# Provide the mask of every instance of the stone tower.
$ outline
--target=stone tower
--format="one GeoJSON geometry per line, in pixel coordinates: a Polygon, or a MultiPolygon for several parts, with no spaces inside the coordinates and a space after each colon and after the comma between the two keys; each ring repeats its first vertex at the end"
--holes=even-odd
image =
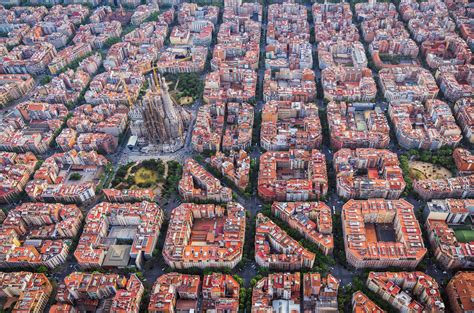
{"type": "Polygon", "coordinates": [[[179,106],[175,105],[169,93],[168,87],[164,78],[158,75],[158,85],[150,80],[150,89],[143,98],[141,105],[141,109],[145,131],[145,135],[149,143],[153,144],[179,146],[180,149],[184,144],[185,134],[185,128],[189,118],[189,113],[179,106]]]}

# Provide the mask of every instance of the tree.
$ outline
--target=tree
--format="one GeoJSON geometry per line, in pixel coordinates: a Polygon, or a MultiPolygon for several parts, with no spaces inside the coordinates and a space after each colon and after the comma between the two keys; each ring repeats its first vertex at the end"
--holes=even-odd
{"type": "Polygon", "coordinates": [[[52,81],[52,77],[50,76],[45,76],[40,79],[40,83],[41,85],[45,85],[51,82],[52,81]]]}
{"type": "Polygon", "coordinates": [[[48,272],[48,268],[46,266],[42,265],[38,267],[37,270],[38,273],[43,273],[43,274],[48,272]]]}
{"type": "Polygon", "coordinates": [[[235,274],[234,276],[233,274],[233,278],[238,282],[241,287],[242,285],[243,287],[244,283],[243,277],[242,279],[239,275],[235,274]]]}
{"type": "Polygon", "coordinates": [[[143,280],[144,276],[142,272],[139,271],[134,274],[141,280],[143,280]]]}
{"type": "Polygon", "coordinates": [[[112,38],[108,38],[105,42],[104,45],[106,48],[110,48],[113,45],[121,41],[120,37],[110,37],[112,38]]]}
{"type": "Polygon", "coordinates": [[[69,179],[73,181],[77,181],[81,179],[82,177],[83,176],[79,173],[75,172],[71,174],[69,179]]]}
{"type": "Polygon", "coordinates": [[[257,279],[255,278],[253,278],[250,280],[250,284],[252,287],[256,285],[257,281],[257,279]]]}
{"type": "Polygon", "coordinates": [[[152,13],[151,13],[149,17],[144,21],[146,22],[150,22],[157,21],[159,14],[159,12],[154,12],[152,13]]]}

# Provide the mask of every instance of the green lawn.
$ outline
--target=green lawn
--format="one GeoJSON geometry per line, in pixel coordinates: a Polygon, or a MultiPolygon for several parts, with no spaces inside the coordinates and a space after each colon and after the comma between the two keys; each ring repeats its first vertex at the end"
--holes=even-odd
{"type": "Polygon", "coordinates": [[[456,237],[459,242],[465,243],[474,241],[474,230],[466,229],[464,230],[454,230],[455,234],[456,237]]]}
{"type": "Polygon", "coordinates": [[[139,168],[135,174],[134,179],[136,184],[145,183],[156,183],[158,179],[158,175],[156,171],[153,171],[142,167],[140,168],[139,168]]]}

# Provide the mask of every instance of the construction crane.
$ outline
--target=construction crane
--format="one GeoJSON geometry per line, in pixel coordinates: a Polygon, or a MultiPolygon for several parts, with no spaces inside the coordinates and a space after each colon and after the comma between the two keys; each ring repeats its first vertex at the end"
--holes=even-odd
{"type": "MultiPolygon", "coordinates": [[[[130,110],[133,108],[133,102],[130,96],[129,92],[128,87],[123,77],[123,73],[121,72],[118,73],[119,80],[117,84],[118,85],[119,83],[122,84],[123,87],[129,104],[130,110]]],[[[113,70],[111,73],[111,76],[115,75],[114,74],[113,70]]]]}
{"type": "MultiPolygon", "coordinates": [[[[156,91],[156,92],[160,92],[160,80],[159,80],[157,71],[159,68],[156,62],[154,62],[154,64],[143,72],[144,76],[145,75],[150,72],[152,72],[152,77],[156,91]]],[[[192,56],[188,56],[182,59],[177,60],[177,62],[183,62],[192,59],[192,56]]],[[[125,83],[123,82],[126,93],[129,100],[129,104],[131,102],[130,98],[128,94],[128,90],[125,83]]],[[[133,104],[130,104],[130,108],[132,108],[133,104]]]]}
{"type": "MultiPolygon", "coordinates": [[[[160,68],[156,65],[156,61],[155,64],[151,67],[143,72],[143,74],[145,74],[151,71],[153,71],[153,74],[155,82],[156,84],[158,81],[157,74],[156,70],[160,68]]],[[[186,61],[190,61],[188,60],[192,59],[192,56],[191,56],[184,57],[186,58],[175,60],[179,63],[186,61]]]]}
{"type": "Polygon", "coordinates": [[[156,73],[157,66],[155,66],[152,68],[153,72],[153,77],[157,93],[158,92],[160,91],[160,86],[158,78],[157,71],[156,73]]]}

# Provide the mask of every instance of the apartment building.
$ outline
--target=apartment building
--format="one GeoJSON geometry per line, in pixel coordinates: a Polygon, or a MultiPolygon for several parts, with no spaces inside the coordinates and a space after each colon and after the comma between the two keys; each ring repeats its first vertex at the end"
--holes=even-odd
{"type": "Polygon", "coordinates": [[[322,202],[273,202],[271,209],[273,214],[288,224],[289,227],[297,231],[308,240],[314,243],[321,251],[325,255],[330,255],[333,251],[334,245],[331,210],[327,205],[322,202]]]}
{"type": "Polygon", "coordinates": [[[469,4],[470,3],[466,2],[446,1],[446,4],[459,30],[461,36],[468,44],[471,49],[474,47],[474,26],[470,22],[471,18],[469,14],[469,4]]]}
{"type": "Polygon", "coordinates": [[[112,312],[122,312],[139,313],[141,301],[145,291],[143,284],[137,276],[133,274],[128,277],[117,274],[88,273],[78,272],[73,272],[64,278],[64,282],[59,285],[56,297],[57,303],[52,306],[52,312],[63,312],[59,310],[66,307],[70,310],[66,312],[95,311],[107,308],[112,312]]]}
{"type": "Polygon", "coordinates": [[[260,157],[260,161],[258,181],[258,194],[266,201],[306,201],[319,199],[327,194],[328,188],[328,182],[325,156],[317,150],[306,151],[297,149],[286,151],[273,151],[263,153],[260,157]]]}
{"type": "Polygon", "coordinates": [[[434,253],[434,257],[441,266],[446,269],[466,269],[474,267],[474,250],[470,241],[460,241],[454,229],[463,230],[467,232],[471,231],[468,225],[468,221],[474,202],[473,200],[443,199],[438,200],[433,200],[427,203],[424,209],[425,225],[430,243],[434,253]]]}
{"type": "Polygon", "coordinates": [[[319,273],[305,273],[302,280],[303,288],[303,310],[306,312],[316,312],[320,313],[324,312],[331,313],[339,312],[338,307],[338,292],[341,281],[329,273],[325,278],[319,273]]]}
{"type": "Polygon", "coordinates": [[[164,214],[162,210],[156,203],[143,201],[135,203],[116,203],[102,202],[94,206],[88,213],[86,217],[86,223],[74,255],[79,265],[83,268],[97,268],[101,267],[110,268],[125,268],[131,266],[135,266],[141,270],[143,259],[151,259],[157,244],[160,231],[164,218],[164,214]],[[125,238],[130,242],[127,244],[120,244],[120,240],[125,238]]]}
{"type": "Polygon", "coordinates": [[[68,119],[67,124],[68,127],[75,130],[80,133],[85,133],[89,132],[94,133],[102,133],[109,134],[115,137],[117,137],[125,131],[128,118],[128,107],[121,105],[117,105],[110,103],[95,105],[86,104],[76,107],[71,118],[68,119]]]}
{"type": "Polygon", "coordinates": [[[433,199],[452,198],[468,198],[474,196],[474,175],[467,176],[462,176],[450,178],[438,179],[429,179],[419,180],[415,181],[413,185],[414,189],[422,199],[427,200],[433,199]]]}
{"type": "Polygon", "coordinates": [[[186,201],[194,201],[192,200],[204,201],[208,200],[220,202],[227,202],[232,200],[232,189],[223,186],[220,181],[203,168],[198,162],[193,159],[187,159],[184,164],[182,177],[178,186],[178,190],[182,198],[186,201]]]}
{"type": "Polygon", "coordinates": [[[308,273],[302,274],[296,272],[294,273],[278,273],[270,274],[257,282],[252,291],[252,313],[265,312],[338,312],[337,298],[340,281],[330,274],[323,278],[319,273],[308,273]]]}
{"type": "Polygon", "coordinates": [[[300,4],[287,2],[289,3],[271,4],[268,8],[268,23],[266,35],[265,60],[265,69],[271,71],[284,69],[297,70],[311,69],[313,67],[312,48],[309,41],[310,37],[309,24],[307,20],[307,10],[305,6],[300,4]]]}
{"type": "Polygon", "coordinates": [[[123,42],[127,42],[134,46],[139,47],[146,49],[148,45],[151,45],[158,49],[162,49],[164,46],[164,42],[169,32],[169,22],[166,17],[170,14],[173,18],[173,9],[169,9],[171,10],[166,11],[159,16],[157,21],[149,22],[145,22],[138,25],[135,29],[128,33],[123,36],[123,42]]]}
{"type": "MultiPolygon", "coordinates": [[[[419,52],[419,48],[415,41],[409,38],[404,38],[385,39],[385,35],[380,35],[380,40],[378,36],[369,46],[369,52],[373,61],[375,66],[380,69],[382,68],[407,67],[418,65],[417,57],[419,52]]],[[[387,37],[395,36],[398,34],[387,34],[387,37]]]]}
{"type": "Polygon", "coordinates": [[[387,148],[390,142],[390,129],[384,113],[381,108],[374,103],[364,103],[358,102],[352,103],[332,101],[327,104],[327,118],[329,126],[330,136],[330,144],[333,149],[350,148],[387,148]]]}
{"type": "Polygon", "coordinates": [[[201,281],[200,275],[189,275],[172,272],[158,277],[153,286],[148,311],[156,313],[161,312],[178,312],[182,310],[194,311],[198,311],[198,302],[202,311],[207,312],[238,312],[240,285],[232,276],[227,274],[215,273],[204,275],[201,281]]]}
{"type": "Polygon", "coordinates": [[[454,109],[454,115],[459,125],[462,130],[465,137],[470,143],[474,143],[474,102],[473,98],[462,98],[455,102],[454,109]]]}
{"type": "Polygon", "coordinates": [[[117,202],[121,203],[128,202],[137,202],[148,201],[150,202],[155,200],[156,195],[153,189],[121,189],[123,190],[112,188],[104,189],[102,191],[108,202],[117,202]]]}
{"type": "Polygon", "coordinates": [[[52,104],[57,103],[61,103],[71,107],[75,105],[78,102],[81,95],[85,90],[92,77],[86,72],[79,68],[75,70],[70,69],[52,78],[50,82],[44,85],[36,87],[33,92],[32,97],[35,101],[50,103],[52,104]]]}
{"type": "Polygon", "coordinates": [[[227,155],[224,153],[217,151],[215,155],[211,156],[210,165],[221,173],[225,177],[230,180],[233,184],[241,190],[246,190],[249,185],[251,160],[250,157],[245,150],[237,151],[233,150],[227,155]]]}
{"type": "Polygon", "coordinates": [[[367,68],[367,60],[364,47],[361,42],[357,41],[349,42],[351,41],[324,41],[318,44],[318,54],[319,68],[322,70],[329,67],[338,66],[361,68],[367,68]]]}
{"type": "Polygon", "coordinates": [[[385,68],[380,70],[379,73],[380,86],[385,98],[389,101],[419,101],[423,102],[429,99],[435,99],[438,94],[439,90],[435,80],[430,72],[426,69],[416,66],[385,68]]]}
{"type": "Polygon", "coordinates": [[[40,43],[36,43],[32,45],[20,45],[15,47],[6,55],[0,57],[0,73],[7,74],[26,74],[37,75],[44,74],[48,68],[48,64],[53,60],[57,53],[56,49],[52,44],[45,42],[40,43]]]}
{"type": "Polygon", "coordinates": [[[43,162],[41,166],[36,172],[32,180],[26,185],[25,190],[31,200],[36,201],[48,202],[83,203],[92,200],[95,196],[95,189],[99,182],[99,178],[105,167],[110,162],[103,156],[94,151],[87,152],[81,151],[71,150],[67,152],[54,154],[43,162]],[[70,177],[75,173],[79,175],[79,180],[70,177]]]}
{"type": "Polygon", "coordinates": [[[201,293],[201,279],[199,275],[190,275],[173,272],[159,276],[154,284],[152,288],[148,310],[150,313],[175,312],[181,308],[189,310],[193,310],[197,311],[198,305],[198,299],[201,293]]]}
{"type": "Polygon", "coordinates": [[[241,68],[248,68],[256,71],[258,67],[260,52],[261,23],[248,19],[242,19],[236,18],[233,14],[227,16],[227,20],[222,23],[219,28],[219,32],[217,36],[217,43],[213,51],[213,57],[211,61],[211,68],[215,71],[222,67],[241,68]]]}
{"type": "Polygon", "coordinates": [[[177,20],[179,25],[174,27],[170,35],[170,41],[172,45],[193,45],[210,46],[214,30],[218,20],[219,8],[215,6],[200,6],[195,3],[188,3],[186,2],[179,5],[177,12],[177,20]]]}
{"type": "Polygon", "coordinates": [[[252,106],[245,102],[219,102],[208,105],[201,106],[197,114],[196,122],[193,129],[191,142],[194,150],[198,152],[209,151],[228,151],[246,149],[250,147],[252,142],[254,115],[254,110],[252,106]]]}
{"type": "Polygon", "coordinates": [[[34,83],[34,79],[30,75],[26,74],[15,74],[7,75],[9,74],[0,75],[0,107],[4,107],[12,101],[20,98],[30,91],[33,87],[34,83]]]}
{"type": "Polygon", "coordinates": [[[207,58],[208,50],[206,47],[192,46],[190,47],[169,47],[160,53],[157,60],[156,65],[160,73],[180,73],[203,72],[207,58]]]}
{"type": "Polygon", "coordinates": [[[57,53],[57,54],[51,61],[48,65],[48,69],[50,73],[54,75],[59,73],[63,69],[68,66],[72,63],[85,57],[89,54],[92,53],[92,49],[91,45],[87,42],[80,42],[74,45],[67,46],[63,49],[57,53]]]}
{"type": "Polygon", "coordinates": [[[23,203],[10,211],[0,228],[2,259],[0,266],[5,267],[32,267],[45,266],[52,269],[63,264],[66,260],[71,242],[78,235],[83,217],[81,212],[76,205],[49,204],[39,203],[23,203]]]}
{"type": "Polygon", "coordinates": [[[291,312],[300,312],[300,307],[302,299],[301,294],[301,275],[298,271],[294,273],[278,273],[270,274],[257,282],[252,291],[252,313],[280,311],[291,312]]]}
{"type": "Polygon", "coordinates": [[[43,312],[46,308],[50,297],[53,291],[53,287],[45,274],[26,272],[20,271],[22,272],[8,272],[10,273],[2,272],[0,274],[0,287],[4,296],[8,298],[11,297],[17,299],[12,308],[12,312],[20,312],[24,311],[33,312],[43,312]]]}
{"type": "Polygon", "coordinates": [[[474,154],[469,151],[469,150],[462,148],[456,148],[453,153],[453,158],[459,175],[469,175],[474,174],[474,154]]]}
{"type": "Polygon", "coordinates": [[[211,311],[222,312],[237,312],[239,309],[240,285],[232,276],[233,275],[218,273],[213,273],[209,275],[204,275],[202,283],[202,310],[207,312],[211,311]]]}
{"type": "Polygon", "coordinates": [[[397,139],[399,145],[407,149],[423,149],[436,150],[446,146],[455,146],[459,144],[462,139],[462,132],[456,122],[452,112],[448,104],[438,99],[430,99],[423,104],[417,101],[407,101],[391,102],[389,106],[389,116],[394,126],[397,139]]]}
{"type": "Polygon", "coordinates": [[[130,105],[130,103],[136,103],[138,99],[140,91],[145,82],[144,76],[140,73],[128,71],[112,72],[106,72],[96,75],[91,82],[89,86],[89,90],[85,93],[84,97],[87,103],[94,105],[105,103],[109,104],[110,103],[117,105],[130,105]]]}
{"type": "Polygon", "coordinates": [[[263,148],[274,151],[293,149],[302,149],[309,150],[319,148],[322,143],[322,131],[318,108],[315,103],[298,102],[288,101],[277,101],[273,100],[265,103],[262,112],[262,118],[260,138],[260,143],[263,148]]]}
{"type": "Polygon", "coordinates": [[[168,230],[163,249],[163,256],[165,261],[171,268],[184,269],[194,267],[203,268],[233,268],[242,260],[246,220],[244,207],[237,203],[229,202],[225,206],[210,204],[201,204],[185,203],[174,209],[171,214],[168,230]]]}
{"type": "Polygon", "coordinates": [[[119,21],[115,20],[109,22],[105,21],[101,22],[92,22],[93,18],[91,16],[90,21],[93,23],[81,25],[76,31],[76,35],[73,39],[73,44],[85,43],[89,43],[93,49],[101,49],[105,46],[106,41],[112,38],[120,37],[122,30],[122,26],[119,21]]]}
{"type": "Polygon", "coordinates": [[[147,3],[149,4],[140,5],[136,7],[132,16],[131,17],[131,24],[134,25],[138,25],[138,26],[147,20],[151,15],[155,13],[159,13],[160,11],[159,7],[157,3],[147,3]]]}
{"type": "Polygon", "coordinates": [[[383,18],[390,19],[397,19],[399,15],[395,4],[388,2],[369,1],[364,3],[356,3],[355,8],[356,15],[358,20],[363,21],[369,21],[383,19],[383,18]]]}
{"type": "Polygon", "coordinates": [[[378,198],[397,199],[400,197],[406,186],[403,176],[402,168],[400,168],[398,158],[396,154],[384,149],[359,148],[354,150],[346,149],[341,149],[334,154],[333,160],[333,164],[336,174],[337,192],[339,196],[348,199],[363,199],[378,198]]]}
{"type": "Polygon", "coordinates": [[[255,98],[257,82],[257,73],[251,69],[247,69],[223,67],[218,70],[207,74],[204,87],[203,98],[206,103],[211,103],[231,101],[247,102],[248,101],[255,98]]]}
{"type": "Polygon", "coordinates": [[[421,45],[421,51],[425,59],[428,66],[432,69],[436,69],[443,66],[471,64],[472,53],[468,45],[463,39],[456,35],[457,36],[449,36],[442,40],[426,40],[421,45]]]}
{"type": "Polygon", "coordinates": [[[474,93],[473,85],[474,85],[474,64],[467,64],[465,65],[459,65],[441,66],[436,73],[436,77],[438,82],[440,86],[440,89],[448,100],[452,101],[456,101],[464,97],[473,97],[474,93]]]}
{"type": "Polygon", "coordinates": [[[78,134],[75,130],[69,128],[65,128],[56,138],[56,142],[61,149],[61,150],[65,152],[74,149],[77,151],[97,151],[105,155],[113,153],[116,149],[118,144],[118,139],[110,134],[98,133],[82,133],[78,134]]]}
{"type": "Polygon", "coordinates": [[[60,128],[64,121],[68,113],[67,107],[62,104],[51,104],[40,102],[27,101],[29,102],[23,102],[17,105],[10,111],[4,115],[0,122],[3,130],[0,134],[0,150],[16,152],[25,152],[30,151],[38,154],[42,154],[49,150],[51,144],[54,138],[54,132],[60,128]]]}
{"type": "Polygon", "coordinates": [[[356,101],[368,102],[375,99],[377,92],[377,87],[373,78],[371,70],[367,68],[359,68],[343,67],[339,65],[339,66],[328,67],[321,71],[321,80],[324,92],[324,98],[330,101],[345,101],[358,102],[356,101]]]}
{"type": "Polygon", "coordinates": [[[356,291],[352,296],[352,312],[355,313],[384,313],[385,311],[383,310],[361,291],[356,291]]]}
{"type": "Polygon", "coordinates": [[[438,283],[430,276],[422,272],[370,272],[366,284],[369,289],[386,301],[394,308],[402,312],[445,312],[445,305],[442,299],[438,283]]]}
{"type": "Polygon", "coordinates": [[[447,285],[446,289],[451,307],[453,313],[457,313],[468,312],[474,310],[474,306],[471,300],[473,296],[473,286],[474,282],[473,272],[457,272],[447,285]]]}
{"type": "Polygon", "coordinates": [[[23,154],[18,154],[11,152],[0,152],[0,203],[11,203],[16,200],[27,184],[35,170],[38,161],[34,154],[30,152],[23,154]]]}
{"type": "Polygon", "coordinates": [[[445,3],[441,1],[431,1],[420,5],[416,3],[406,2],[399,6],[399,10],[402,17],[406,22],[407,20],[408,29],[416,42],[421,43],[427,40],[442,40],[450,36],[455,35],[455,23],[449,16],[449,12],[445,3]]]}
{"type": "Polygon", "coordinates": [[[358,269],[363,268],[384,268],[388,267],[415,268],[424,257],[427,252],[423,241],[421,228],[415,215],[411,204],[404,200],[368,199],[370,200],[349,200],[343,207],[341,217],[346,257],[349,264],[358,269]]]}
{"type": "Polygon", "coordinates": [[[314,23],[314,28],[315,38],[318,43],[320,42],[332,40],[340,40],[348,42],[359,41],[359,33],[357,27],[352,22],[352,11],[349,3],[314,3],[312,7],[312,11],[314,23]]]}
{"type": "Polygon", "coordinates": [[[315,260],[315,254],[304,248],[301,244],[291,237],[283,230],[273,222],[270,218],[259,213],[256,218],[255,245],[255,261],[259,266],[275,270],[290,271],[299,270],[303,268],[312,268],[315,260]]]}
{"type": "Polygon", "coordinates": [[[309,68],[299,69],[281,68],[274,70],[266,69],[264,76],[263,90],[264,100],[268,102],[272,100],[282,101],[305,102],[309,102],[316,98],[316,92],[315,73],[309,68]]]}

